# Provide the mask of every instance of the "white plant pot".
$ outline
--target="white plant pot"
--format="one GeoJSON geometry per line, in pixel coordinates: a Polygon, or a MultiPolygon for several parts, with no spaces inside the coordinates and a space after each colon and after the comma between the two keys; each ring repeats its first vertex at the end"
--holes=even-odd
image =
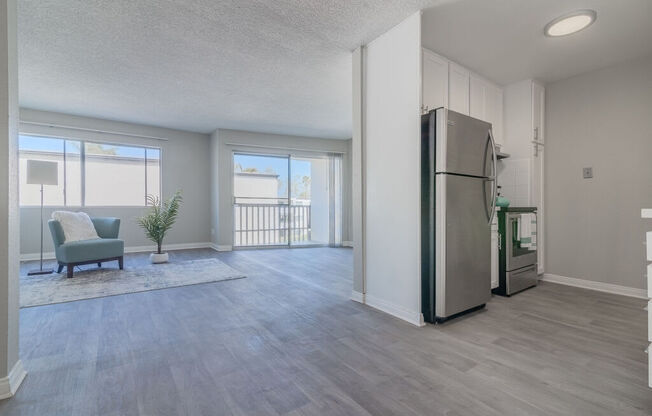
{"type": "Polygon", "coordinates": [[[151,263],[156,264],[164,263],[168,262],[169,258],[168,253],[160,253],[162,254],[155,253],[151,253],[150,255],[150,259],[151,263]]]}

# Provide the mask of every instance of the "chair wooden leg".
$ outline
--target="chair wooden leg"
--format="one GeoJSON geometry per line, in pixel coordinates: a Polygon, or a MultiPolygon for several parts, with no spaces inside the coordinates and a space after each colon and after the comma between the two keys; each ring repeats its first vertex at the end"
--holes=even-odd
{"type": "Polygon", "coordinates": [[[64,265],[60,263],[58,264],[57,273],[61,273],[63,269],[64,265]]]}
{"type": "Polygon", "coordinates": [[[119,265],[119,269],[122,270],[123,270],[123,256],[119,257],[118,261],[119,265]]]}
{"type": "Polygon", "coordinates": [[[72,278],[73,276],[74,265],[70,264],[68,264],[67,267],[67,278],[72,278]]]}

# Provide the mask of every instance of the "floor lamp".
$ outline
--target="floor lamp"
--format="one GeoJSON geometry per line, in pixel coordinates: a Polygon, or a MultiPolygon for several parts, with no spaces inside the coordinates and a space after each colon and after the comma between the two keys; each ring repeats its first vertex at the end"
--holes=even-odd
{"type": "Polygon", "coordinates": [[[40,275],[53,273],[52,269],[43,270],[43,263],[43,189],[44,185],[58,185],[58,163],[56,162],[35,160],[27,160],[26,179],[26,184],[36,184],[40,185],[41,201],[40,220],[40,269],[29,271],[27,275],[40,275]]]}

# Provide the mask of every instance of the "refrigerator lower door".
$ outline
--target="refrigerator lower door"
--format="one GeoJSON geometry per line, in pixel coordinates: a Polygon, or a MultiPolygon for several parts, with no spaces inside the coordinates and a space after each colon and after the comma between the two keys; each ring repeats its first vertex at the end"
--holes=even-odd
{"type": "Polygon", "coordinates": [[[436,174],[435,203],[435,316],[441,320],[485,304],[491,297],[491,235],[490,226],[487,222],[487,190],[492,186],[486,179],[446,174],[436,174]]]}

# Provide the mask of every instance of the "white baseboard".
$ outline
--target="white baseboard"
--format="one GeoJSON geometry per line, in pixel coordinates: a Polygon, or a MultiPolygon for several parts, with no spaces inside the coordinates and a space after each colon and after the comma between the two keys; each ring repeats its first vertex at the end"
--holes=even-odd
{"type": "Polygon", "coordinates": [[[6,377],[0,378],[0,400],[12,397],[16,392],[20,386],[26,375],[26,372],[23,367],[21,360],[18,360],[12,369],[6,377]]]}
{"type": "Polygon", "coordinates": [[[351,295],[351,300],[355,301],[359,303],[365,304],[365,294],[362,293],[354,290],[352,290],[351,295]]]}
{"type": "MultiPolygon", "coordinates": [[[[39,260],[40,258],[40,253],[28,253],[24,254],[20,254],[20,261],[26,261],[39,260]]],[[[44,252],[43,255],[43,259],[46,260],[50,260],[55,259],[55,253],[53,252],[44,252]]]]}
{"type": "MultiPolygon", "coordinates": [[[[163,251],[170,251],[188,249],[208,248],[212,248],[212,244],[207,242],[201,243],[190,243],[168,244],[162,246],[163,251]]],[[[154,244],[147,246],[135,246],[125,247],[125,253],[155,252],[157,248],[154,244]]],[[[26,254],[21,254],[20,259],[22,261],[40,260],[40,253],[28,253],[26,254]]],[[[50,260],[55,259],[55,252],[45,252],[43,255],[44,260],[50,260]]]]}
{"type": "Polygon", "coordinates": [[[211,242],[210,248],[211,248],[216,251],[221,252],[225,252],[232,251],[233,249],[232,245],[219,245],[212,243],[211,242]]]}
{"type": "Polygon", "coordinates": [[[647,299],[647,291],[644,289],[635,288],[612,284],[569,277],[548,273],[544,273],[540,280],[548,282],[583,288],[593,290],[614,294],[639,298],[647,299]]]}
{"type": "Polygon", "coordinates": [[[368,294],[364,294],[365,304],[386,313],[419,327],[425,326],[423,314],[419,312],[411,311],[387,301],[378,298],[368,294]]]}
{"type": "Polygon", "coordinates": [[[342,241],[342,246],[344,247],[348,247],[352,248],[353,246],[353,241],[342,241]]]}
{"type": "MultiPolygon", "coordinates": [[[[162,251],[169,251],[189,249],[211,248],[211,243],[205,242],[200,243],[190,243],[168,244],[162,246],[162,251]]],[[[130,253],[151,252],[156,251],[157,247],[153,245],[151,246],[139,246],[125,247],[125,253],[130,253]]]]}

